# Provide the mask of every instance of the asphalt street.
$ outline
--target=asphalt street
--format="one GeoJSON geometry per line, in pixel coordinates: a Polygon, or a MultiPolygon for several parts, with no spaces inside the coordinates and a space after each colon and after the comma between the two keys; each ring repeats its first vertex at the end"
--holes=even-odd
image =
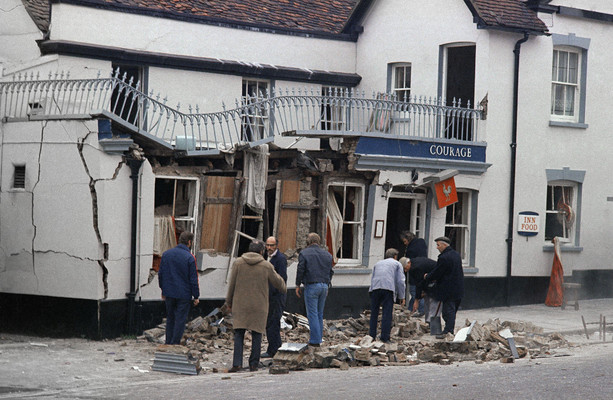
{"type": "Polygon", "coordinates": [[[609,331],[604,339],[598,332],[598,322],[602,316],[613,323],[613,299],[580,301],[579,311],[571,307],[564,309],[535,305],[459,311],[458,326],[466,320],[484,323],[491,319],[529,322],[542,327],[545,333],[559,332],[575,345],[558,349],[547,357],[518,359],[512,364],[463,362],[450,365],[425,364],[390,367],[357,367],[344,371],[333,369],[294,371],[284,375],[270,375],[267,370],[230,374],[222,372],[187,376],[151,371],[156,346],[148,342],[131,339],[93,341],[77,338],[64,339],[37,337],[0,333],[0,399],[170,399],[174,398],[239,399],[319,399],[324,398],[355,399],[424,397],[431,399],[463,398],[468,399],[494,398],[573,399],[577,398],[604,399],[613,398],[613,332],[609,331]]]}

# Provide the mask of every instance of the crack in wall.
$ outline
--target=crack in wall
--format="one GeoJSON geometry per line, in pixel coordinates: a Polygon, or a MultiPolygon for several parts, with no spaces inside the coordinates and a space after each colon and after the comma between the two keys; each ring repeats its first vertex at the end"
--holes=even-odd
{"type": "MultiPolygon", "coordinates": [[[[116,179],[122,167],[125,163],[125,158],[117,165],[111,178],[94,179],[90,172],[85,156],[83,152],[85,142],[90,135],[97,132],[88,131],[88,133],[83,138],[78,140],[77,147],[84,169],[89,179],[89,187],[92,200],[92,220],[93,226],[99,245],[105,248],[105,244],[102,239],[99,227],[98,200],[97,196],[96,185],[99,181],[111,181],[116,179]]],[[[104,291],[104,299],[108,298],[108,269],[105,264],[106,258],[104,260],[96,260],[102,270],[102,274],[104,291]]],[[[105,249],[105,255],[109,250],[105,249]]]]}
{"type": "Polygon", "coordinates": [[[49,121],[42,122],[39,144],[40,142],[37,160],[37,176],[36,181],[32,184],[31,199],[31,221],[33,232],[31,243],[32,266],[32,270],[33,274],[36,279],[37,291],[39,288],[39,283],[38,278],[36,272],[36,265],[35,242],[37,235],[37,226],[35,220],[35,202],[34,195],[36,188],[40,182],[41,174],[41,164],[43,145],[45,130],[49,121]]]}

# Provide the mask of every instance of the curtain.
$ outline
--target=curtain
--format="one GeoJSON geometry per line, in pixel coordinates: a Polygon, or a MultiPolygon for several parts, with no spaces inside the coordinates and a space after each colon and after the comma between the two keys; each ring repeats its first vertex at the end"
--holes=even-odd
{"type": "Polygon", "coordinates": [[[331,243],[327,243],[334,259],[335,264],[337,261],[337,254],[342,245],[342,236],[343,218],[334,195],[333,190],[328,189],[327,204],[327,212],[328,234],[331,243]]]}

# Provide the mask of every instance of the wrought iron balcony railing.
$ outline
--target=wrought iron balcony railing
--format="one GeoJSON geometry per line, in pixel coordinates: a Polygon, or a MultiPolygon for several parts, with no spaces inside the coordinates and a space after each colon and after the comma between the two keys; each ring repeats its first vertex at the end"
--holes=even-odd
{"type": "Polygon", "coordinates": [[[14,119],[57,119],[86,118],[93,115],[105,114],[121,122],[136,132],[153,137],[166,146],[203,154],[230,150],[238,145],[253,145],[272,140],[274,136],[289,131],[304,132],[323,131],[331,135],[393,135],[426,139],[456,140],[468,142],[482,142],[478,124],[484,115],[480,109],[471,108],[470,102],[464,108],[459,100],[449,105],[440,99],[416,97],[400,101],[392,95],[380,93],[368,98],[365,93],[354,90],[330,90],[323,92],[305,89],[275,90],[236,100],[235,107],[212,113],[200,113],[198,106],[187,106],[187,112],[180,111],[180,104],[173,108],[158,95],[142,93],[139,82],[135,83],[116,71],[109,78],[73,79],[63,73],[52,75],[43,80],[33,74],[15,77],[11,82],[0,82],[0,112],[5,122],[14,119]]]}

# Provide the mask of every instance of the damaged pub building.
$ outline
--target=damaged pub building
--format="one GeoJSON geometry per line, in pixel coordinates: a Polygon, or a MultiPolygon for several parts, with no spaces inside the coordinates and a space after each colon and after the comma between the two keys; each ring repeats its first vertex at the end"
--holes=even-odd
{"type": "Polygon", "coordinates": [[[430,259],[439,256],[432,239],[446,235],[463,260],[466,294],[461,307],[472,308],[544,302],[554,253],[552,238],[560,238],[565,280],[581,284],[580,298],[611,297],[613,272],[603,238],[610,238],[613,191],[605,164],[610,159],[613,91],[604,74],[613,59],[608,47],[613,29],[613,6],[594,10],[589,1],[485,0],[363,0],[155,2],[140,0],[9,0],[0,17],[0,321],[6,329],[34,329],[48,334],[70,332],[99,338],[138,332],[160,324],[165,312],[156,274],[163,251],[175,246],[179,232],[192,231],[202,300],[191,316],[205,314],[223,303],[232,265],[252,240],[277,236],[280,250],[288,256],[288,312],[305,314],[303,303],[293,292],[298,256],[309,232],[317,232],[336,262],[324,318],[356,317],[369,306],[368,290],[372,268],[390,246],[405,251],[399,234],[407,229],[426,241],[430,259]]]}

